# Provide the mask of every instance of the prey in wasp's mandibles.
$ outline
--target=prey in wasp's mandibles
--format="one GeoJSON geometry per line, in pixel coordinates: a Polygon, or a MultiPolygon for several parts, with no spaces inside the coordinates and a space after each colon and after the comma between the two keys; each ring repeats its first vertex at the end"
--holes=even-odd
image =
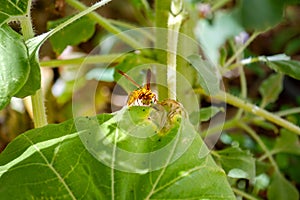
{"type": "Polygon", "coordinates": [[[149,68],[147,71],[147,75],[146,84],[143,86],[141,86],[137,83],[130,77],[127,74],[120,70],[116,71],[122,75],[136,86],[137,86],[138,89],[137,89],[132,92],[131,93],[128,98],[127,103],[128,106],[135,104],[135,103],[144,105],[148,106],[152,104],[157,102],[156,95],[151,91],[150,86],[151,75],[151,71],[149,68]]]}

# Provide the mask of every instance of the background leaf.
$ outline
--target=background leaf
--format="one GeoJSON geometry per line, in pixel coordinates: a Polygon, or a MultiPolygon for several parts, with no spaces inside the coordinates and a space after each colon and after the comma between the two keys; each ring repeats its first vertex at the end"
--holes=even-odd
{"type": "Polygon", "coordinates": [[[242,171],[238,174],[244,175],[238,178],[246,178],[252,180],[254,179],[255,175],[255,160],[252,155],[248,152],[241,149],[237,147],[232,147],[217,152],[219,156],[217,158],[221,164],[226,173],[233,172],[232,170],[235,170],[235,175],[237,175],[237,170],[238,170],[242,171]],[[243,172],[245,173],[240,173],[243,172]]]}
{"type": "Polygon", "coordinates": [[[226,40],[237,35],[244,30],[242,26],[238,23],[236,19],[235,12],[217,12],[212,22],[205,20],[199,20],[195,29],[195,34],[202,47],[203,51],[209,60],[215,64],[218,64],[219,58],[219,50],[222,45],[226,42],[226,40]]]}
{"type": "Polygon", "coordinates": [[[279,95],[282,91],[283,87],[283,75],[279,73],[275,73],[277,74],[270,75],[267,79],[266,78],[260,86],[259,89],[259,91],[262,97],[262,104],[261,102],[262,107],[274,102],[278,99],[279,95]]]}
{"type": "Polygon", "coordinates": [[[28,0],[10,0],[8,1],[1,1],[0,12],[0,26],[1,26],[11,18],[15,17],[16,16],[21,16],[26,14],[29,9],[28,8],[30,5],[30,1],[28,0]]]}
{"type": "Polygon", "coordinates": [[[267,62],[267,65],[271,68],[277,72],[280,72],[293,78],[300,80],[300,63],[299,61],[291,60],[285,60],[281,61],[277,61],[267,62]]]}
{"type": "Polygon", "coordinates": [[[26,82],[28,78],[30,70],[28,51],[24,41],[22,37],[8,26],[9,25],[4,24],[0,29],[0,70],[1,68],[0,75],[0,90],[1,88],[0,97],[0,109],[3,109],[10,101],[11,97],[15,95],[23,86],[26,82]]]}
{"type": "Polygon", "coordinates": [[[209,120],[217,114],[218,112],[223,111],[224,111],[224,108],[222,107],[211,106],[209,107],[201,108],[199,112],[195,112],[191,113],[189,117],[190,121],[194,124],[197,124],[197,122],[204,122],[209,120]]]}
{"type": "MultiPolygon", "coordinates": [[[[79,137],[82,133],[88,136],[93,127],[89,123],[85,124],[87,129],[77,132],[73,119],[60,124],[50,125],[24,133],[12,142],[0,156],[0,183],[0,196],[5,199],[20,199],[32,196],[39,199],[43,198],[86,199],[111,199],[113,195],[115,199],[143,199],[147,196],[153,199],[171,199],[178,198],[185,199],[189,198],[206,199],[235,199],[223,171],[215,164],[210,155],[199,157],[199,150],[208,151],[200,137],[195,132],[192,125],[186,124],[182,127],[183,133],[194,132],[196,137],[182,156],[166,167],[158,170],[140,174],[136,173],[129,173],[111,168],[96,159],[88,152],[79,137]]],[[[107,131],[104,140],[106,142],[117,140],[118,145],[129,150],[152,150],[153,146],[148,143],[155,144],[157,148],[174,134],[160,138],[156,135],[152,136],[154,140],[143,141],[133,140],[129,137],[118,136],[113,121],[118,119],[118,115],[125,110],[112,114],[103,114],[98,116],[96,124],[102,124],[100,127],[107,131]]],[[[135,117],[133,124],[138,123],[147,127],[154,125],[148,119],[153,110],[149,107],[131,107],[133,111],[125,109],[127,118],[120,118],[125,124],[128,120],[128,113],[135,117]]],[[[84,122],[92,120],[92,118],[85,117],[75,119],[84,122]]],[[[175,123],[174,130],[180,128],[175,123]]],[[[135,157],[127,163],[131,165],[135,157]]],[[[163,154],[159,159],[165,159],[163,154]]],[[[135,167],[142,163],[136,163],[135,167]]]]}
{"type": "Polygon", "coordinates": [[[276,141],[273,151],[278,152],[288,153],[298,155],[300,155],[300,145],[299,141],[298,136],[291,132],[285,129],[281,129],[280,132],[280,137],[277,138],[276,141]]]}
{"type": "Polygon", "coordinates": [[[220,91],[219,84],[220,82],[219,77],[217,73],[218,72],[216,66],[215,68],[212,64],[205,61],[198,55],[192,55],[188,57],[188,59],[191,64],[197,71],[198,76],[201,87],[204,89],[207,94],[213,95],[219,92],[220,91]]]}
{"type": "Polygon", "coordinates": [[[299,194],[296,188],[281,175],[280,173],[276,172],[275,172],[271,180],[271,183],[268,189],[268,199],[285,200],[287,199],[292,200],[298,200],[299,198],[299,194]]]}
{"type": "MultiPolygon", "coordinates": [[[[65,49],[67,45],[76,45],[82,42],[86,42],[87,40],[91,38],[95,31],[95,26],[96,22],[92,20],[88,17],[84,16],[58,32],[51,37],[50,40],[51,43],[54,51],[58,54],[59,54],[65,49]]],[[[48,22],[48,29],[52,29],[56,27],[58,25],[70,18],[71,17],[67,17],[67,18],[60,19],[55,21],[52,21],[48,22]]]]}
{"type": "Polygon", "coordinates": [[[237,17],[241,22],[241,23],[246,29],[263,30],[270,28],[278,23],[282,20],[285,1],[279,0],[242,0],[238,9],[237,16],[237,17]]]}

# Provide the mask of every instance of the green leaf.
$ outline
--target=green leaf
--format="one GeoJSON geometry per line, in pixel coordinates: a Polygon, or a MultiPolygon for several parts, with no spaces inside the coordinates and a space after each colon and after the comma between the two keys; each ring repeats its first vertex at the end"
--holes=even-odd
{"type": "Polygon", "coordinates": [[[201,108],[199,112],[194,112],[190,114],[189,118],[192,123],[195,124],[200,121],[203,122],[210,120],[213,117],[219,112],[222,111],[224,111],[224,109],[225,108],[221,107],[212,106],[210,107],[201,108]]]}
{"type": "Polygon", "coordinates": [[[288,42],[288,44],[285,44],[286,46],[285,50],[286,54],[291,55],[293,55],[297,53],[298,51],[299,53],[300,47],[300,38],[292,38],[291,41],[288,42]]]}
{"type": "Polygon", "coordinates": [[[208,59],[210,59],[214,64],[218,64],[219,58],[219,50],[222,45],[226,42],[226,40],[239,34],[244,30],[240,24],[236,20],[235,12],[230,13],[220,12],[216,12],[215,16],[212,23],[208,21],[203,19],[198,21],[197,25],[195,29],[195,35],[199,38],[197,38],[200,43],[203,50],[208,59]]]}
{"type": "Polygon", "coordinates": [[[273,151],[277,152],[294,154],[296,155],[300,155],[300,145],[299,140],[297,135],[285,129],[281,129],[280,132],[280,137],[277,138],[276,141],[273,151]]]}
{"type": "Polygon", "coordinates": [[[205,61],[198,55],[192,55],[188,57],[188,59],[191,64],[197,71],[198,76],[201,87],[205,90],[206,93],[210,95],[214,95],[216,94],[220,91],[219,84],[220,84],[219,75],[216,73],[218,72],[216,67],[212,64],[209,63],[205,61]]]}
{"type": "Polygon", "coordinates": [[[21,89],[26,82],[28,78],[30,70],[28,51],[23,39],[20,35],[13,30],[5,23],[0,29],[0,69],[1,67],[0,76],[0,109],[2,109],[9,103],[11,98],[21,89]]]}
{"type": "Polygon", "coordinates": [[[29,10],[29,6],[31,5],[29,0],[11,0],[7,1],[1,1],[0,12],[0,26],[1,26],[11,18],[22,16],[26,14],[29,10]]]}
{"type": "MultiPolygon", "coordinates": [[[[69,45],[76,45],[86,41],[91,38],[95,31],[95,26],[96,22],[92,20],[88,17],[84,16],[58,32],[51,37],[50,40],[51,43],[54,51],[59,54],[69,45]]],[[[54,21],[52,21],[48,22],[48,29],[52,29],[64,22],[70,18],[71,18],[69,15],[68,17],[54,21]]]]}
{"type": "Polygon", "coordinates": [[[262,107],[264,107],[270,103],[271,103],[275,102],[278,98],[280,93],[282,92],[283,86],[283,75],[279,73],[278,73],[270,75],[266,80],[265,79],[259,88],[259,91],[262,97],[262,107]]]}
{"type": "Polygon", "coordinates": [[[291,60],[284,60],[282,61],[277,61],[267,62],[268,66],[277,72],[280,72],[293,78],[300,80],[300,63],[299,61],[291,60]]]}
{"type": "Polygon", "coordinates": [[[259,190],[265,190],[268,186],[270,182],[270,180],[269,176],[264,173],[261,174],[256,177],[255,178],[255,185],[254,183],[255,188],[257,188],[259,190]]]}
{"type": "MultiPolygon", "coordinates": [[[[111,0],[104,0],[95,4],[89,8],[77,14],[61,24],[60,24],[52,30],[41,35],[39,35],[26,41],[26,43],[29,53],[29,59],[28,59],[31,67],[30,68],[29,77],[26,81],[23,86],[19,91],[15,91],[14,96],[19,97],[24,97],[29,95],[33,95],[39,89],[41,85],[41,79],[39,61],[39,55],[38,55],[41,45],[50,37],[73,22],[87,14],[98,8],[106,3],[110,1],[111,0]]],[[[69,37],[65,37],[63,38],[67,38],[69,37]]]]}
{"type": "Polygon", "coordinates": [[[184,116],[177,113],[167,134],[163,136],[156,135],[155,129],[164,126],[164,119],[160,124],[157,116],[164,112],[149,107],[137,106],[123,109],[113,114],[102,114],[97,117],[82,117],[59,124],[46,126],[26,132],[15,139],[0,155],[0,182],[5,184],[0,185],[0,194],[2,199],[27,199],[33,196],[37,199],[145,199],[225,199],[231,200],[235,198],[227,181],[225,173],[215,164],[200,136],[196,133],[193,127],[184,116]],[[155,156],[157,151],[160,156],[155,156]],[[159,152],[167,148],[163,153],[159,152]],[[128,154],[127,158],[122,156],[128,154]]]}
{"type": "Polygon", "coordinates": [[[223,168],[229,175],[233,175],[234,178],[244,178],[252,180],[255,178],[255,160],[251,154],[247,151],[243,151],[243,150],[237,147],[233,147],[218,151],[217,152],[218,156],[217,158],[221,164],[223,168]]]}
{"type": "Polygon", "coordinates": [[[211,106],[212,107],[202,108],[201,109],[199,113],[200,119],[200,121],[207,121],[217,114],[218,112],[223,111],[224,111],[223,107],[219,107],[211,106]]]}
{"type": "Polygon", "coordinates": [[[246,29],[265,30],[274,26],[281,21],[283,17],[283,13],[285,2],[281,0],[242,0],[240,6],[239,6],[236,18],[239,19],[242,24],[246,29]]]}
{"type": "Polygon", "coordinates": [[[31,56],[29,60],[30,64],[30,68],[29,77],[24,85],[14,96],[15,97],[23,98],[30,95],[34,95],[39,88],[40,90],[41,84],[41,75],[39,63],[38,58],[34,56],[31,56]]]}
{"type": "Polygon", "coordinates": [[[271,183],[268,189],[267,193],[268,199],[285,200],[298,200],[299,198],[299,194],[295,186],[293,185],[283,177],[280,173],[276,172],[275,172],[271,180],[271,183]]]}

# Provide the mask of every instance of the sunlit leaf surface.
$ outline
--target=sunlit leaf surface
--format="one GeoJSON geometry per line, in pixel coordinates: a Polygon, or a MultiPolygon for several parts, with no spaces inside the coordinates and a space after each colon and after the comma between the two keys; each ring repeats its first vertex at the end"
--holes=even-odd
{"type": "Polygon", "coordinates": [[[172,113],[161,109],[141,106],[136,106],[123,109],[113,114],[103,114],[96,117],[82,117],[55,125],[50,125],[24,133],[10,144],[0,156],[0,197],[6,199],[15,199],[30,198],[45,199],[49,198],[58,199],[186,199],[235,199],[226,178],[225,174],[214,162],[205,145],[185,116],[178,112],[172,113]],[[156,134],[166,126],[166,118],[172,118],[172,123],[163,136],[156,134]]]}

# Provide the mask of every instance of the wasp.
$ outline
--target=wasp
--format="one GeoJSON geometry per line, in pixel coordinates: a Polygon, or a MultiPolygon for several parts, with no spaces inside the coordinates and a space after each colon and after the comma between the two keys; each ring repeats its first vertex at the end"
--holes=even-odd
{"type": "Polygon", "coordinates": [[[133,105],[136,101],[137,103],[141,102],[143,104],[141,105],[146,105],[148,106],[152,104],[157,102],[156,95],[151,91],[150,86],[151,74],[151,70],[149,69],[148,68],[147,73],[146,84],[143,86],[141,86],[137,83],[130,77],[127,74],[120,70],[116,71],[122,75],[136,86],[139,89],[137,89],[132,92],[131,93],[128,98],[127,103],[128,106],[133,105]]]}

